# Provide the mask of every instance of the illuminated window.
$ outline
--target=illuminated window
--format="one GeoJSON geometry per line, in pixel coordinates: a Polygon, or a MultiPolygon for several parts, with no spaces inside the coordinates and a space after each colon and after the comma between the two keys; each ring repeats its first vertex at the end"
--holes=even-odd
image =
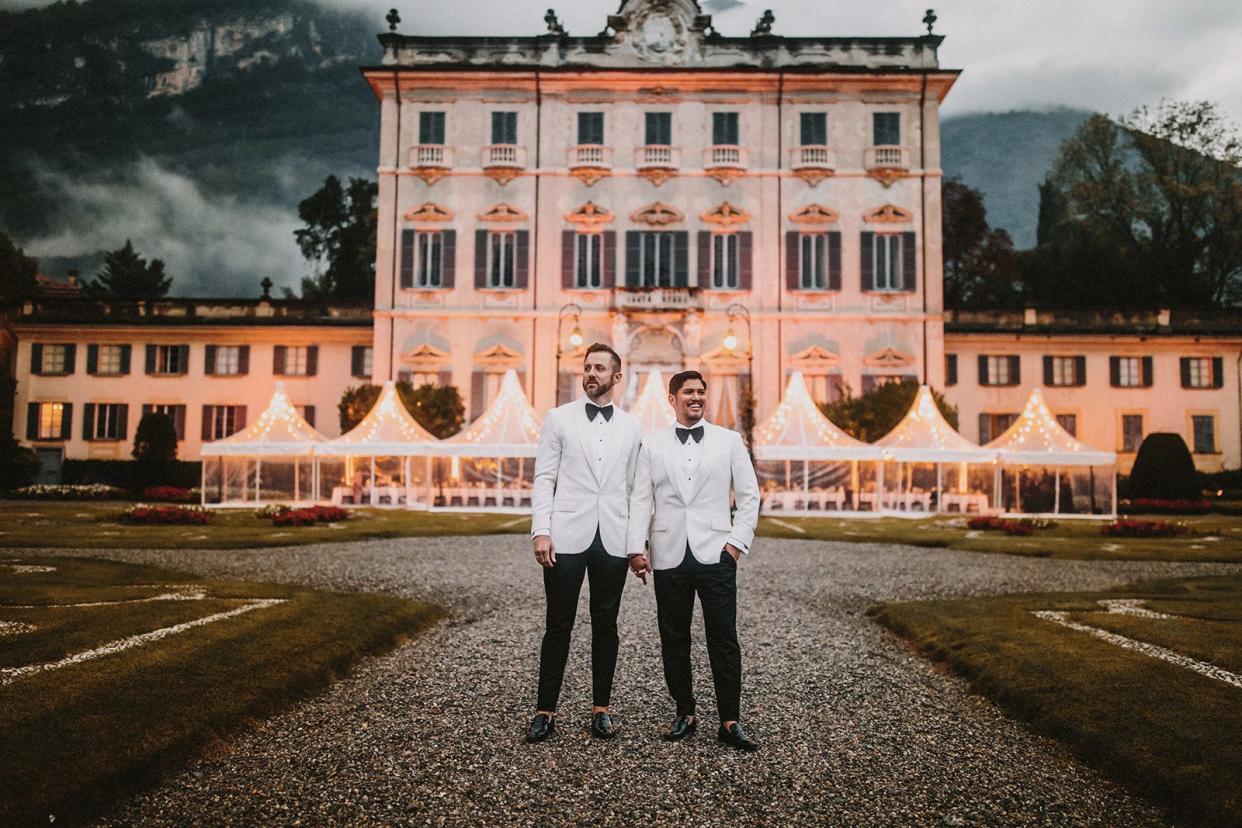
{"type": "Polygon", "coordinates": [[[38,404],[38,424],[37,437],[42,440],[57,439],[62,439],[66,430],[64,422],[65,404],[58,402],[51,402],[38,404]]]}

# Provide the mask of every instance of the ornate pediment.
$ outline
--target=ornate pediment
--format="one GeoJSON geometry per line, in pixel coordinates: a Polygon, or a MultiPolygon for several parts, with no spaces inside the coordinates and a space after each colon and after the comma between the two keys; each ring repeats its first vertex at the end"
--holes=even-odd
{"type": "Polygon", "coordinates": [[[836,223],[839,218],[838,214],[832,209],[819,204],[812,204],[801,208],[790,214],[789,219],[792,223],[811,225],[823,225],[836,223]]]}
{"type": "Polygon", "coordinates": [[[441,205],[430,202],[427,202],[402,214],[405,220],[411,222],[444,222],[451,221],[454,215],[452,211],[441,205]]]}
{"type": "Polygon", "coordinates": [[[838,355],[818,345],[814,345],[792,356],[790,362],[793,368],[801,371],[805,374],[819,374],[828,373],[840,367],[841,361],[838,355]]]}
{"type": "Polygon", "coordinates": [[[667,65],[675,65],[688,62],[700,54],[702,37],[711,24],[711,16],[702,14],[695,0],[625,0],[617,14],[608,16],[608,27],[613,30],[615,42],[629,47],[636,56],[646,62],[667,65]]]}
{"type": "Polygon", "coordinates": [[[475,354],[475,363],[482,366],[497,368],[519,368],[525,366],[526,360],[523,354],[501,343],[497,343],[475,354]]]}
{"type": "Polygon", "coordinates": [[[401,364],[416,369],[430,370],[444,365],[449,359],[449,354],[428,343],[423,343],[412,350],[402,354],[400,360],[401,364]]]}
{"type": "Polygon", "coordinates": [[[653,226],[663,226],[684,221],[684,213],[671,206],[657,201],[631,214],[631,220],[636,223],[645,224],[653,226]]]}
{"type": "Polygon", "coordinates": [[[477,216],[481,221],[490,222],[522,222],[528,219],[527,213],[509,204],[501,203],[481,211],[477,216]]]}
{"type": "Polygon", "coordinates": [[[710,212],[704,213],[700,216],[704,222],[718,226],[729,227],[744,224],[750,221],[751,217],[750,213],[735,206],[728,202],[724,202],[710,212]]]}
{"type": "Polygon", "coordinates": [[[889,347],[865,357],[863,361],[866,366],[873,368],[886,369],[906,368],[914,365],[916,361],[913,355],[899,351],[891,347],[889,347]]]}
{"type": "Polygon", "coordinates": [[[892,204],[886,204],[864,215],[864,221],[871,223],[907,223],[913,221],[913,212],[892,204]]]}
{"type": "Polygon", "coordinates": [[[615,217],[613,213],[589,201],[565,215],[566,221],[577,226],[580,232],[598,230],[604,225],[612,222],[615,217]]]}

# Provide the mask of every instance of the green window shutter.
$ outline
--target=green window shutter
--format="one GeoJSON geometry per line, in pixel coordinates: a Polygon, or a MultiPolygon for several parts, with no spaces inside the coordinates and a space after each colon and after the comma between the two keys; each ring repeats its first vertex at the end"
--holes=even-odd
{"type": "Polygon", "coordinates": [[[63,415],[61,433],[61,439],[68,440],[71,438],[72,418],[73,404],[67,402],[63,404],[63,415]]]}
{"type": "Polygon", "coordinates": [[[94,430],[96,411],[96,406],[92,403],[86,403],[83,410],[82,439],[88,441],[94,439],[94,430]]]}
{"type": "Polygon", "coordinates": [[[87,350],[86,371],[88,375],[94,375],[98,373],[98,359],[99,345],[91,343],[87,345],[87,350]]]}

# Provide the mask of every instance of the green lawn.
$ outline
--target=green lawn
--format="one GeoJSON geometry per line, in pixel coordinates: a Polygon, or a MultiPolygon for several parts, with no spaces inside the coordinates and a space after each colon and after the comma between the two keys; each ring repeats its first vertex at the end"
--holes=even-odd
{"type": "MultiPolygon", "coordinates": [[[[280,528],[246,510],[217,510],[212,525],[189,527],[128,526],[115,519],[129,504],[120,502],[84,503],[25,501],[0,501],[0,548],[251,548],[415,536],[509,534],[527,534],[530,520],[525,515],[444,513],[375,509],[354,510],[350,519],[339,523],[306,527],[280,528]]],[[[816,539],[861,543],[894,543],[982,552],[1073,559],[1169,560],[1242,562],[1242,517],[1214,515],[1181,519],[1193,528],[1194,535],[1168,539],[1114,539],[1100,535],[1100,521],[1063,520],[1031,537],[1012,537],[996,532],[971,532],[963,517],[845,519],[832,517],[761,519],[758,532],[762,537],[816,539]]]]}
{"type": "Polygon", "coordinates": [[[886,604],[871,611],[880,622],[908,640],[925,656],[949,665],[1008,712],[1040,732],[1062,740],[1086,762],[1167,808],[1175,819],[1192,825],[1237,826],[1242,820],[1242,688],[1117,645],[1032,615],[1032,611],[1067,610],[1071,621],[1158,646],[1237,674],[1242,673],[1242,576],[1166,580],[1140,584],[1103,593],[1057,594],[886,604]],[[1144,598],[1145,608],[1176,617],[1168,620],[1109,613],[1097,602],[1107,598],[1144,598]]]}
{"type": "Polygon", "coordinates": [[[275,585],[208,581],[152,567],[88,559],[0,557],[0,635],[0,824],[89,820],[121,796],[157,783],[205,748],[253,718],[269,714],[321,688],[366,655],[382,652],[441,618],[441,610],[425,604],[378,595],[330,593],[275,585]],[[37,672],[13,672],[32,665],[48,665],[116,642],[249,606],[254,609],[105,655],[37,672]],[[135,601],[178,591],[191,600],[135,601]],[[53,567],[53,571],[17,572],[12,564],[53,567]],[[252,604],[257,599],[281,600],[275,604],[252,604]],[[51,606],[88,603],[96,606],[51,606]]]}

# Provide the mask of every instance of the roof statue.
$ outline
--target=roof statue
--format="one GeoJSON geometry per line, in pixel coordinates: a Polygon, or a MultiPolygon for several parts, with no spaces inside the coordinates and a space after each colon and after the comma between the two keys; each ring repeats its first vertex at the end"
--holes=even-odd
{"type": "Polygon", "coordinates": [[[392,380],[384,383],[379,397],[363,419],[349,432],[318,447],[316,453],[321,455],[366,457],[389,456],[423,456],[429,454],[429,446],[440,442],[416,421],[401,400],[392,380]]]}
{"type": "Polygon", "coordinates": [[[880,450],[848,435],[825,416],[811,397],[801,371],[794,371],[790,376],[782,401],[772,415],[754,429],[754,452],[756,460],[803,460],[812,461],[877,460],[880,456],[880,450]]]}
{"type": "Polygon", "coordinates": [[[1002,464],[1058,466],[1096,466],[1115,465],[1116,453],[1091,449],[1079,441],[1063,428],[1048,408],[1040,388],[1034,388],[1031,393],[1021,414],[1001,435],[986,445],[987,449],[995,450],[1002,464]]]}
{"type": "Polygon", "coordinates": [[[541,420],[530,403],[513,368],[505,372],[497,396],[477,419],[460,432],[436,445],[434,454],[474,457],[534,457],[541,429],[541,420]]]}
{"type": "Polygon", "coordinates": [[[900,424],[874,444],[883,449],[884,458],[900,462],[928,463],[971,462],[978,463],[991,462],[997,454],[994,450],[981,447],[962,436],[944,419],[928,386],[922,384],[912,405],[900,424]]]}
{"type": "Polygon", "coordinates": [[[645,435],[670,427],[676,419],[672,406],[668,403],[664,380],[659,370],[654,368],[649,371],[641,392],[628,412],[639,421],[645,435]]]}
{"type": "Polygon", "coordinates": [[[283,382],[276,382],[273,395],[267,407],[250,425],[229,437],[204,444],[200,453],[205,456],[276,456],[283,457],[308,455],[321,446],[325,438],[310,426],[289,400],[283,382]]]}

